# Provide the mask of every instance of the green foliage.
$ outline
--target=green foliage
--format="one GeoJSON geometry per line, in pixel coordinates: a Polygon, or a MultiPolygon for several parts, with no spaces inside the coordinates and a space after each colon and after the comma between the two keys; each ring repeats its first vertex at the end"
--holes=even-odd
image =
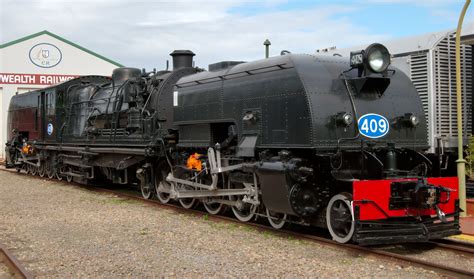
{"type": "Polygon", "coordinates": [[[471,135],[469,138],[468,149],[467,147],[466,154],[466,158],[465,158],[467,162],[466,167],[466,174],[469,178],[470,180],[474,180],[474,136],[471,135]]]}

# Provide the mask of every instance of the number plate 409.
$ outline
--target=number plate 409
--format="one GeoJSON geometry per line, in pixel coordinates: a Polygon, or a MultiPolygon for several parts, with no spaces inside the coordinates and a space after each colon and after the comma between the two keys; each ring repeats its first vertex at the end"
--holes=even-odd
{"type": "Polygon", "coordinates": [[[385,136],[389,131],[389,123],[387,119],[383,116],[378,114],[370,113],[364,115],[359,118],[358,123],[359,132],[364,136],[370,138],[379,138],[385,136]]]}

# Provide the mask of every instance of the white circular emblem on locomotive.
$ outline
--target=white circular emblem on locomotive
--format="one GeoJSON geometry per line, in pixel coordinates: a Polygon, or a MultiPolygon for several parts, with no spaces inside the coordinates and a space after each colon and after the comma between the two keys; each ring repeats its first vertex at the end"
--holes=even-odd
{"type": "Polygon", "coordinates": [[[369,113],[364,115],[359,118],[358,123],[358,127],[360,134],[366,137],[371,138],[379,138],[385,136],[389,131],[390,126],[388,120],[384,116],[377,114],[373,113],[369,113]]]}
{"type": "Polygon", "coordinates": [[[47,127],[47,133],[48,135],[52,135],[52,134],[54,130],[53,124],[51,123],[49,123],[47,127]]]}
{"type": "Polygon", "coordinates": [[[49,43],[41,43],[34,46],[30,49],[29,54],[30,61],[34,64],[39,67],[46,68],[50,68],[55,66],[59,64],[62,59],[62,54],[58,47],[49,43]]]}

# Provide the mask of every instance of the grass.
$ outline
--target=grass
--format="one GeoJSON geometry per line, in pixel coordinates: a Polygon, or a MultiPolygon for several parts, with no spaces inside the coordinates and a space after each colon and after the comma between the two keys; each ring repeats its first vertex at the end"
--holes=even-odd
{"type": "Polygon", "coordinates": [[[127,204],[137,204],[141,202],[133,200],[127,199],[118,198],[112,197],[114,198],[108,198],[100,201],[104,204],[112,204],[116,205],[127,204]]]}
{"type": "Polygon", "coordinates": [[[344,264],[352,264],[352,261],[348,259],[341,259],[343,260],[339,260],[339,262],[341,265],[344,264]]]}
{"type": "Polygon", "coordinates": [[[140,235],[146,235],[150,233],[149,229],[145,227],[146,228],[141,229],[139,232],[140,235]]]}
{"type": "Polygon", "coordinates": [[[250,232],[255,232],[258,231],[254,228],[248,225],[239,225],[238,227],[245,231],[250,232]]]}
{"type": "Polygon", "coordinates": [[[229,223],[227,227],[231,230],[235,230],[239,227],[235,224],[233,223],[230,224],[229,223]]]}
{"type": "Polygon", "coordinates": [[[262,233],[265,238],[268,238],[276,236],[271,232],[269,231],[263,231],[263,233],[262,233]]]}

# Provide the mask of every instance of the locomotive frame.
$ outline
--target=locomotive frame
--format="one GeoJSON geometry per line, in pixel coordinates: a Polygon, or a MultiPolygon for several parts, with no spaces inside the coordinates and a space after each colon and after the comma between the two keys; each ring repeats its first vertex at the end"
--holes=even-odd
{"type": "Polygon", "coordinates": [[[281,228],[287,223],[301,223],[328,228],[334,240],[344,243],[351,241],[364,245],[399,242],[424,241],[460,233],[456,178],[439,178],[439,161],[435,154],[427,154],[426,123],[418,95],[408,78],[394,68],[389,68],[390,60],[388,52],[381,44],[373,44],[366,49],[353,54],[350,63],[336,57],[288,54],[248,63],[227,61],[211,65],[209,72],[193,67],[191,50],[173,51],[173,69],[150,73],[132,68],[118,68],[111,77],[85,76],[52,87],[14,96],[10,104],[8,122],[7,165],[34,174],[84,183],[104,178],[115,183],[139,185],[144,198],[150,198],[155,194],[163,204],[176,199],[184,208],[192,208],[199,200],[210,214],[219,214],[228,206],[239,220],[246,222],[260,215],[266,216],[273,227],[281,228]],[[383,129],[383,135],[369,135],[377,124],[383,129]]]}

